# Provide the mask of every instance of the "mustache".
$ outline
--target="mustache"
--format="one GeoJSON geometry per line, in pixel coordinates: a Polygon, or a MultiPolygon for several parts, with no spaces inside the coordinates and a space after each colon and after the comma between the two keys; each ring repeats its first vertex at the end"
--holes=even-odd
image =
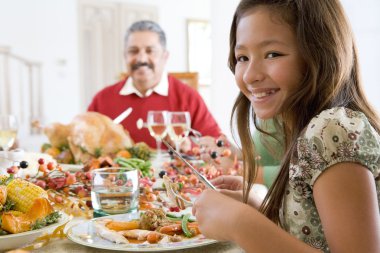
{"type": "Polygon", "coordinates": [[[136,70],[141,67],[146,66],[151,69],[153,70],[154,67],[153,64],[150,64],[146,62],[139,62],[137,63],[132,65],[131,68],[133,71],[136,70]]]}

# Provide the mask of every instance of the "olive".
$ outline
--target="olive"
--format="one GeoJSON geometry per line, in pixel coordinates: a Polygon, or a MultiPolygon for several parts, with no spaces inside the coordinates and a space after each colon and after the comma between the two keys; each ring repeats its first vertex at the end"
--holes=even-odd
{"type": "Polygon", "coordinates": [[[163,178],[163,176],[167,173],[165,172],[167,171],[163,170],[159,172],[159,177],[162,178],[163,178]]]}
{"type": "Polygon", "coordinates": [[[213,153],[212,151],[210,155],[212,159],[216,159],[218,157],[218,153],[215,151],[213,151],[213,153]]]}
{"type": "Polygon", "coordinates": [[[21,161],[20,163],[20,167],[23,169],[27,168],[29,164],[28,163],[27,161],[21,161]]]}
{"type": "Polygon", "coordinates": [[[223,147],[224,143],[223,140],[219,139],[219,141],[218,139],[216,145],[219,147],[223,147]]]}

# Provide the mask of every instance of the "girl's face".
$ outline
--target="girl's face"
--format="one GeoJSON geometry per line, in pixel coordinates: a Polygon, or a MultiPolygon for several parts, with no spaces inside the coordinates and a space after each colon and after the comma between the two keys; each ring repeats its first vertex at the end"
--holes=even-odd
{"type": "Polygon", "coordinates": [[[269,119],[282,112],[284,103],[288,97],[298,89],[303,76],[304,63],[298,50],[295,34],[289,25],[277,17],[266,7],[259,6],[247,13],[240,21],[237,26],[235,55],[237,62],[235,69],[235,79],[241,91],[250,101],[258,118],[263,119],[269,119]]]}

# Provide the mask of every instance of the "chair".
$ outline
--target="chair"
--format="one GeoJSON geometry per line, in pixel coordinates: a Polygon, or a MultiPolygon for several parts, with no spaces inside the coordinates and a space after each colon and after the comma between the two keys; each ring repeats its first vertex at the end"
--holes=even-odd
{"type": "MultiPolygon", "coordinates": [[[[198,77],[199,78],[198,72],[169,72],[168,74],[179,80],[188,85],[198,91],[199,85],[198,77]]],[[[127,76],[125,72],[123,72],[119,74],[119,80],[122,80],[126,78],[127,76]]]]}
{"type": "Polygon", "coordinates": [[[193,88],[196,90],[198,90],[199,86],[198,78],[199,78],[198,72],[169,72],[168,74],[172,76],[193,88]]]}

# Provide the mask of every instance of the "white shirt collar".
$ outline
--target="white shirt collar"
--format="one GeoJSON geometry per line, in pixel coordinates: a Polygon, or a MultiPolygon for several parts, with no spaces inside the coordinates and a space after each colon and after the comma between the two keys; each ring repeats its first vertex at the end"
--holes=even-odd
{"type": "Polygon", "coordinates": [[[136,88],[133,84],[133,79],[128,77],[123,87],[118,94],[126,96],[125,95],[135,94],[142,98],[144,97],[148,97],[154,92],[155,92],[160,95],[164,96],[168,96],[169,85],[168,78],[168,72],[164,71],[161,77],[161,79],[159,83],[154,87],[146,92],[145,96],[139,91],[136,88]]]}

